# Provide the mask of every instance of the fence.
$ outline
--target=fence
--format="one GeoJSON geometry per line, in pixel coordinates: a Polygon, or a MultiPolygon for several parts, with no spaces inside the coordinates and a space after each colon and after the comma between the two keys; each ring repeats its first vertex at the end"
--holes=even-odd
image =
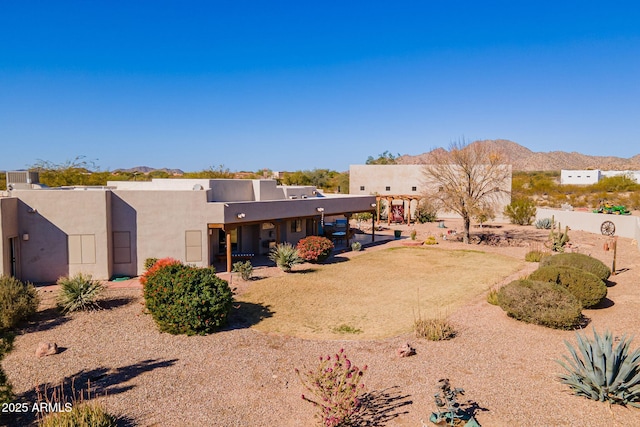
{"type": "Polygon", "coordinates": [[[640,250],[640,217],[628,215],[599,214],[583,211],[568,211],[538,208],[537,210],[536,219],[549,218],[553,216],[556,222],[562,223],[563,228],[566,224],[571,229],[585,231],[597,234],[601,234],[601,226],[604,221],[611,221],[615,226],[615,235],[628,238],[634,239],[640,250]]]}

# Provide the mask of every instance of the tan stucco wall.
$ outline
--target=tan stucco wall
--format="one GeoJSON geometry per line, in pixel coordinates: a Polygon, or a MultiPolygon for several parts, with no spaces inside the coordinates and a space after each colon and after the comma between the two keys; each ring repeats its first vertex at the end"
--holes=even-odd
{"type": "Polygon", "coordinates": [[[144,261],[148,258],[157,258],[172,257],[184,261],[186,252],[185,234],[186,230],[201,231],[202,241],[202,252],[201,261],[189,263],[201,266],[208,266],[210,259],[210,249],[207,223],[222,223],[224,203],[207,203],[205,191],[146,191],[114,190],[114,212],[113,231],[131,231],[137,253],[136,266],[136,274],[141,274],[144,270],[144,261]]]}
{"type": "Polygon", "coordinates": [[[37,282],[54,282],[61,276],[73,275],[80,272],[90,274],[96,279],[107,279],[111,277],[110,262],[110,210],[109,206],[110,192],[106,190],[26,190],[22,191],[14,191],[13,195],[19,198],[18,207],[19,235],[29,234],[29,241],[20,241],[21,271],[22,279],[37,282]],[[95,235],[95,263],[87,264],[69,264],[68,249],[68,239],[69,235],[95,235]]]}
{"type": "Polygon", "coordinates": [[[0,197],[0,253],[2,257],[0,264],[0,275],[10,275],[11,271],[10,246],[9,238],[18,237],[18,224],[17,211],[18,199],[14,198],[10,198],[0,197]]]}

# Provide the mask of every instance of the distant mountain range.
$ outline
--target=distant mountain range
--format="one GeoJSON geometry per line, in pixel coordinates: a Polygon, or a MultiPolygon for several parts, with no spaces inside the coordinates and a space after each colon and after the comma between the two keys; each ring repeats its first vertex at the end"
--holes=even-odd
{"type": "MultiPolygon", "coordinates": [[[[545,171],[567,169],[590,169],[613,170],[640,170],[640,153],[630,158],[624,158],[612,156],[592,156],[574,152],[555,151],[551,152],[534,152],[523,146],[512,141],[499,139],[478,141],[474,143],[487,144],[500,150],[504,153],[513,167],[513,171],[545,171]]],[[[430,152],[417,155],[403,155],[398,158],[399,164],[424,164],[429,162],[430,152]]]]}

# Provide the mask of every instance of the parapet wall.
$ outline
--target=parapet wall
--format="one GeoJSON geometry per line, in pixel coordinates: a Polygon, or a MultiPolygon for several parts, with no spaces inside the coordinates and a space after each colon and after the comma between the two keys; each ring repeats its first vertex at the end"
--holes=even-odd
{"type": "MultiPolygon", "coordinates": [[[[628,215],[600,214],[582,211],[568,211],[549,209],[537,208],[536,220],[544,218],[550,218],[553,216],[556,222],[560,222],[563,226],[567,225],[571,229],[585,231],[597,234],[601,234],[601,226],[604,221],[610,221],[614,223],[615,227],[615,235],[633,239],[640,242],[640,217],[628,215]]],[[[638,247],[640,250],[640,243],[638,247]]]]}

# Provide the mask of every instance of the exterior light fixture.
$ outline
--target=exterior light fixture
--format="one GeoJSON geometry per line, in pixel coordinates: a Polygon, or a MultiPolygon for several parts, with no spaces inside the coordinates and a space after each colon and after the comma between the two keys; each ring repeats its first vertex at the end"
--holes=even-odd
{"type": "Polygon", "coordinates": [[[245,218],[246,214],[244,213],[238,213],[237,216],[238,220],[239,219],[245,218]]]}
{"type": "Polygon", "coordinates": [[[374,207],[378,206],[377,205],[376,203],[373,203],[369,206],[374,207]]]}
{"type": "Polygon", "coordinates": [[[320,207],[316,208],[317,212],[324,212],[324,208],[323,207],[320,207]]]}

